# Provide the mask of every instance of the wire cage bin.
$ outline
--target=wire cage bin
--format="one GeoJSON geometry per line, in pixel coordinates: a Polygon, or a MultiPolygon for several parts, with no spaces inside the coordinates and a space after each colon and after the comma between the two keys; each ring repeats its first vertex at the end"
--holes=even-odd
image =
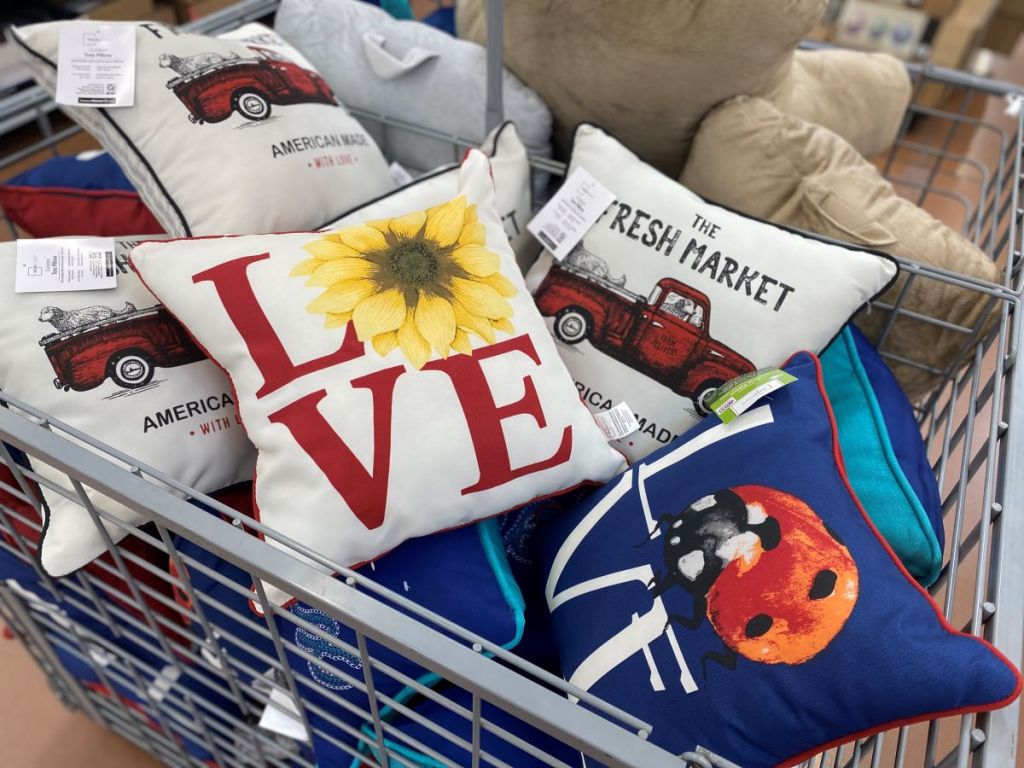
{"type": "MultiPolygon", "coordinates": [[[[494,753],[501,742],[547,765],[575,768],[580,762],[551,747],[558,742],[610,766],[644,768],[733,765],[696,744],[685,755],[672,755],[650,743],[651,726],[416,603],[276,533],[231,508],[0,392],[0,491],[0,551],[23,564],[26,578],[0,585],[0,616],[44,670],[58,698],[171,766],[314,768],[313,739],[357,766],[410,766],[410,749],[440,766],[517,768],[494,753]],[[108,554],[66,578],[50,579],[34,559],[44,517],[39,486],[79,503],[106,541],[108,554]],[[123,505],[149,522],[141,527],[127,526],[96,498],[123,505]],[[301,600],[303,611],[289,610],[270,604],[265,584],[301,600]],[[502,725],[520,719],[551,738],[521,739],[502,725]],[[423,701],[447,715],[444,726],[420,714],[423,701]],[[424,743],[422,733],[455,748],[456,759],[424,743]],[[115,547],[107,528],[128,534],[115,547]],[[396,718],[418,725],[416,732],[396,727],[396,718]]],[[[915,94],[896,144],[877,164],[899,191],[958,227],[1004,270],[1002,283],[992,283],[901,260],[910,280],[952,284],[985,297],[987,310],[971,328],[921,316],[904,307],[905,288],[893,304],[876,303],[869,311],[886,313],[879,349],[889,359],[942,377],[943,383],[916,411],[940,487],[947,537],[943,571],[931,592],[953,625],[989,640],[1019,666],[1024,630],[1024,373],[1016,367],[1021,334],[1021,156],[1024,128],[1018,87],[949,70],[911,66],[915,94]],[[908,321],[934,323],[963,337],[959,358],[945,371],[886,351],[892,329],[908,321]]],[[[918,724],[852,742],[806,761],[809,768],[1010,766],[1016,762],[1020,711],[1017,702],[1003,710],[918,724]]],[[[35,125],[42,138],[0,160],[0,172],[43,149],[58,155],[59,143],[80,130],[55,124],[53,104],[35,87],[0,100],[0,134],[35,125]]],[[[215,33],[273,13],[276,1],[246,0],[188,26],[215,33]]],[[[454,162],[471,143],[384,115],[352,110],[362,120],[451,142],[454,162]]],[[[490,45],[488,127],[501,122],[500,46],[490,45]]],[[[488,4],[491,39],[501,39],[501,2],[488,4]]],[[[535,171],[563,175],[564,165],[535,159],[535,171]]]]}

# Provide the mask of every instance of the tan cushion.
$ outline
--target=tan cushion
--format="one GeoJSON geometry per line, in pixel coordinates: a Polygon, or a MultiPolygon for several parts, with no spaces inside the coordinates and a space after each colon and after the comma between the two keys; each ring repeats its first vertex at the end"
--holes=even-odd
{"type": "MultiPolygon", "coordinates": [[[[710,108],[733,95],[776,91],[788,74],[795,46],[821,16],[826,0],[664,0],[584,2],[577,0],[516,0],[505,3],[504,43],[507,66],[542,96],[554,113],[559,148],[567,156],[574,127],[583,120],[596,123],[610,131],[647,162],[675,177],[680,171],[699,121],[710,108]]],[[[460,35],[482,43],[487,39],[482,0],[458,0],[457,15],[460,35]]]]}
{"type": "MultiPolygon", "coordinates": [[[[892,186],[842,138],[826,129],[784,113],[762,98],[737,97],[715,109],[702,122],[681,180],[688,188],[710,199],[750,215],[835,238],[880,249],[895,256],[998,283],[1001,271],[986,255],[958,233],[896,193],[892,186]]],[[[895,324],[882,350],[944,370],[950,366],[966,340],[962,334],[903,316],[895,324]]],[[[987,304],[983,294],[926,278],[916,278],[909,289],[904,308],[966,327],[976,327],[987,304]]],[[[892,368],[912,399],[925,395],[941,381],[938,377],[913,366],[895,363],[892,368]]],[[[876,307],[860,314],[856,323],[875,341],[884,327],[889,313],[876,307]]],[[[894,303],[907,278],[903,273],[893,288],[881,300],[894,303]]]]}
{"type": "Polygon", "coordinates": [[[904,64],[889,54],[836,50],[796,51],[789,74],[772,93],[762,94],[782,111],[829,129],[846,139],[858,152],[868,158],[889,148],[898,135],[912,92],[911,82],[904,64]]]}

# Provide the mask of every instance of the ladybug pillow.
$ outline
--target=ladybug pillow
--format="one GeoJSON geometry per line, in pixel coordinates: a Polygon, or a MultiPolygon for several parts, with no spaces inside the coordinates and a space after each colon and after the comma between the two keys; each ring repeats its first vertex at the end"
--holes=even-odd
{"type": "MultiPolygon", "coordinates": [[[[212,491],[250,478],[255,455],[236,414],[235,400],[228,380],[128,267],[128,252],[137,240],[117,240],[114,258],[119,272],[116,289],[43,293],[14,293],[16,243],[0,244],[0,389],[7,394],[200,491],[212,491]]],[[[46,518],[39,555],[42,568],[52,576],[62,576],[82,567],[107,550],[87,510],[58,490],[42,487],[46,518]]],[[[146,518],[96,491],[86,490],[96,506],[132,526],[144,522],[146,518]]],[[[68,493],[74,494],[65,475],[39,462],[33,469],[68,493]]],[[[115,543],[127,534],[115,523],[104,523],[115,543]]]]}
{"type": "MultiPolygon", "coordinates": [[[[480,149],[489,158],[495,189],[495,204],[520,269],[525,273],[536,260],[541,249],[526,229],[526,223],[532,215],[531,171],[527,151],[513,122],[507,122],[497,128],[485,139],[480,149]]],[[[378,199],[349,211],[323,229],[336,229],[349,223],[372,219],[398,209],[412,210],[429,208],[452,198],[458,193],[459,163],[452,163],[423,176],[378,199]]]]}
{"type": "Polygon", "coordinates": [[[372,560],[405,540],[483,519],[584,482],[605,480],[623,468],[622,456],[610,447],[579,398],[524,285],[493,202],[494,191],[486,156],[472,149],[462,167],[457,197],[426,210],[392,209],[382,218],[328,232],[145,243],[134,250],[131,261],[146,283],[231,378],[246,429],[258,450],[255,496],[258,516],[265,525],[346,566],[372,560]]]}
{"type": "Polygon", "coordinates": [[[112,157],[107,152],[90,152],[71,157],[55,157],[0,184],[0,206],[10,222],[32,237],[44,238],[71,235],[118,236],[125,232],[160,232],[162,228],[149,211],[128,179],[112,157]]]}
{"type": "Polygon", "coordinates": [[[939,489],[911,405],[899,384],[880,356],[856,326],[849,324],[821,356],[822,371],[827,393],[836,419],[839,438],[850,482],[873,522],[911,574],[927,587],[935,581],[941,569],[944,536],[939,489]]]}
{"type": "MultiPolygon", "coordinates": [[[[136,43],[135,97],[133,107],[62,107],[68,114],[101,142],[125,172],[165,231],[176,236],[287,231],[319,227],[349,208],[394,188],[385,160],[373,140],[337,100],[329,86],[300,53],[263,25],[249,24],[216,38],[181,33],[157,23],[134,23],[136,43]]],[[[55,22],[16,28],[12,35],[39,84],[53,96],[56,89],[56,66],[61,29],[77,22],[55,22]]]]}
{"type": "Polygon", "coordinates": [[[711,205],[647,164],[599,128],[583,123],[576,131],[569,172],[584,168],[617,198],[564,261],[558,262],[546,251],[531,270],[527,282],[584,401],[595,413],[624,402],[633,408],[641,428],[615,443],[631,461],[639,460],[696,424],[707,411],[706,398],[728,380],[762,367],[779,365],[796,349],[822,350],[855,312],[892,282],[898,269],[888,256],[830,243],[711,205]]]}
{"type": "Polygon", "coordinates": [[[943,619],[939,608],[902,567],[870,521],[850,487],[816,358],[799,352],[785,368],[798,378],[727,425],[712,417],[606,485],[576,509],[542,529],[548,601],[566,680],[653,725],[650,740],[676,755],[702,746],[746,768],[795,765],[826,747],[901,724],[1006,706],[1018,696],[1022,679],[1009,660],[983,640],[957,631],[943,619]]]}

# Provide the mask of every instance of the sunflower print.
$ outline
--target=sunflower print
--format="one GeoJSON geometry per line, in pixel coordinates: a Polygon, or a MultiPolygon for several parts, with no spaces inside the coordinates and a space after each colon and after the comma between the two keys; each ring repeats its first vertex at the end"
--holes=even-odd
{"type": "Polygon", "coordinates": [[[369,341],[381,357],[398,348],[417,370],[435,353],[446,359],[452,351],[472,355],[471,335],[488,344],[494,344],[496,331],[514,335],[513,309],[507,299],[516,296],[517,288],[500,273],[500,257],[486,248],[486,228],[477,218],[476,205],[468,205],[464,195],[427,210],[341,229],[324,235],[303,247],[311,256],[292,269],[291,276],[307,276],[306,285],[326,289],[307,308],[307,312],[325,315],[325,327],[334,328],[353,322],[359,341],[369,341]]]}

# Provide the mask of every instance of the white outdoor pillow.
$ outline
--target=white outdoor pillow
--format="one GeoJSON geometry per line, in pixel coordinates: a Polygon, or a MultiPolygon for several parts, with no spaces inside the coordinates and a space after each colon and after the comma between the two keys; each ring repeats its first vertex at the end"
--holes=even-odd
{"type": "MultiPolygon", "coordinates": [[[[461,138],[472,144],[480,144],[485,136],[486,79],[486,49],[419,22],[397,20],[381,9],[357,0],[285,0],[277,11],[274,29],[312,61],[344,103],[461,138]]],[[[504,117],[515,122],[530,155],[551,156],[552,117],[541,97],[506,70],[503,80],[504,117]]],[[[450,142],[369,121],[367,125],[389,157],[420,171],[458,160],[450,142]]]]}
{"type": "MultiPolygon", "coordinates": [[[[541,250],[539,245],[526,229],[526,224],[532,216],[532,199],[530,183],[530,168],[526,149],[520,140],[516,126],[511,122],[507,122],[487,136],[480,148],[489,158],[495,189],[495,203],[521,271],[525,274],[537,258],[541,250]]],[[[351,222],[374,219],[388,215],[388,211],[426,209],[450,199],[458,193],[459,164],[453,163],[425,175],[376,200],[353,209],[323,229],[333,229],[351,222]]]]}
{"type": "MultiPolygon", "coordinates": [[[[136,24],[135,106],[115,108],[64,107],[69,114],[105,146],[139,191],[141,197],[170,235],[181,236],[234,233],[243,234],[316,228],[336,217],[340,212],[394,188],[386,164],[372,138],[335,98],[326,82],[298,52],[261,24],[249,24],[217,38],[179,33],[155,23],[136,24]]],[[[18,28],[13,32],[35,77],[50,94],[55,93],[60,26],[77,22],[56,22],[18,28]]]]}
{"type": "Polygon", "coordinates": [[[610,447],[579,398],[524,284],[496,212],[487,158],[474,149],[463,164],[457,197],[427,211],[390,210],[390,217],[333,232],[204,239],[141,244],[130,257],[143,279],[231,377],[247,432],[258,448],[255,499],[260,521],[342,565],[356,565],[385,553],[407,539],[467,524],[588,481],[603,481],[625,466],[621,455],[610,447]]]}
{"type": "Polygon", "coordinates": [[[896,279],[897,264],[884,255],[831,244],[711,205],[647,164],[599,128],[585,124],[577,128],[569,173],[584,167],[617,198],[560,266],[546,250],[528,274],[527,283],[559,344],[559,349],[585,403],[596,412],[626,401],[638,417],[641,429],[617,442],[630,461],[637,461],[696,424],[706,409],[700,403],[722,383],[758,368],[780,365],[797,350],[821,351],[856,311],[896,279]]]}
{"type": "MultiPolygon", "coordinates": [[[[256,454],[241,427],[229,382],[128,267],[127,254],[142,235],[116,240],[117,288],[108,290],[35,293],[14,293],[16,243],[0,243],[0,390],[200,491],[207,492],[250,479],[256,454]]],[[[40,555],[42,568],[55,577],[65,575],[85,565],[106,551],[103,540],[84,507],[45,487],[42,492],[48,511],[40,555]]],[[[146,521],[141,516],[97,492],[88,491],[93,504],[134,526],[146,521]]],[[[72,492],[66,476],[40,464],[32,468],[72,492]]],[[[115,542],[127,534],[115,525],[103,523],[115,542]]]]}

